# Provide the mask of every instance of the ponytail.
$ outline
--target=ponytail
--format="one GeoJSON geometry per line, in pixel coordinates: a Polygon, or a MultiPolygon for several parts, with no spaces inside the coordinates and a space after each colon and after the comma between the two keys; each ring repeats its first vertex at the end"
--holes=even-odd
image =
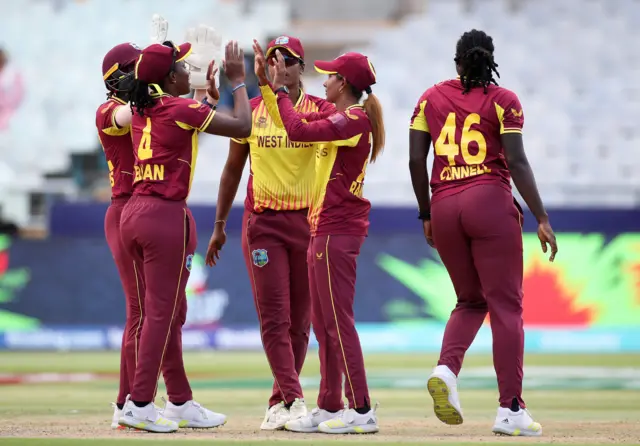
{"type": "MultiPolygon", "coordinates": [[[[370,159],[371,163],[375,162],[377,158],[382,152],[384,148],[386,135],[385,132],[382,107],[378,98],[371,91],[371,87],[366,87],[367,97],[364,101],[363,106],[365,111],[371,123],[373,141],[370,159]]],[[[359,102],[364,94],[364,92],[356,88],[352,85],[348,84],[355,99],[359,102]]]]}
{"type": "Polygon", "coordinates": [[[369,93],[363,104],[365,112],[366,112],[370,120],[372,128],[373,144],[370,159],[371,163],[375,162],[377,158],[383,151],[385,143],[385,131],[382,107],[378,98],[374,94],[369,93]]]}

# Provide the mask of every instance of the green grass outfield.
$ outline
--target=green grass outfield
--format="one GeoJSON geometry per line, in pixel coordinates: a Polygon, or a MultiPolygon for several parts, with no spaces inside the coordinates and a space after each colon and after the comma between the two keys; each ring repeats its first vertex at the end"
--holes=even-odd
{"type": "MultiPolygon", "coordinates": [[[[135,432],[115,432],[108,429],[112,412],[109,404],[116,396],[119,354],[115,352],[87,353],[36,353],[0,352],[0,375],[32,373],[92,373],[108,376],[84,382],[38,383],[0,385],[0,445],[119,445],[151,443],[165,445],[220,444],[243,445],[261,445],[279,442],[288,445],[351,444],[355,443],[388,445],[446,443],[450,445],[482,443],[490,444],[552,443],[562,445],[627,443],[640,445],[640,391],[634,388],[620,389],[597,380],[584,380],[590,384],[580,389],[565,390],[549,385],[565,367],[584,367],[584,376],[589,377],[597,369],[611,375],[608,380],[613,383],[628,383],[635,374],[640,381],[640,355],[528,355],[525,362],[532,372],[525,372],[525,398],[535,418],[543,424],[544,437],[539,439],[506,438],[493,436],[490,431],[497,404],[495,377],[474,380],[461,375],[461,395],[465,418],[463,426],[451,427],[439,423],[433,414],[431,401],[423,385],[436,359],[434,355],[368,354],[365,359],[370,380],[372,399],[380,402],[379,414],[380,433],[372,436],[329,436],[320,434],[302,435],[284,432],[260,432],[259,427],[270,391],[270,372],[262,353],[231,353],[210,351],[186,353],[185,362],[193,383],[195,398],[209,408],[229,415],[228,425],[213,431],[182,430],[175,434],[159,435],[135,432]],[[394,386],[392,382],[408,378],[411,385],[394,386]]],[[[319,369],[316,352],[310,352],[303,374],[307,404],[314,407],[319,369]]],[[[470,355],[465,362],[466,376],[473,377],[476,370],[490,371],[491,357],[486,355],[470,355]]],[[[579,381],[579,375],[566,382],[579,381]]],[[[159,395],[165,394],[161,385],[159,395]]]]}

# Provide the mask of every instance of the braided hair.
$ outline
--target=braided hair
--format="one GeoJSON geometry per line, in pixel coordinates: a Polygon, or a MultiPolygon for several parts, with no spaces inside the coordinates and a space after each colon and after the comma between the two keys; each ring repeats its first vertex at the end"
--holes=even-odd
{"type": "Polygon", "coordinates": [[[132,112],[137,112],[140,116],[144,116],[144,110],[149,107],[153,106],[155,100],[150,93],[149,88],[149,84],[138,79],[135,79],[133,87],[130,93],[130,105],[132,112]]]}
{"type": "Polygon", "coordinates": [[[493,58],[494,48],[493,39],[483,31],[473,29],[463,34],[458,41],[456,47],[456,54],[454,60],[461,70],[460,75],[461,81],[464,88],[463,94],[467,93],[474,87],[482,86],[485,94],[487,93],[487,88],[490,84],[499,85],[493,76],[494,72],[499,79],[500,76],[497,70],[498,65],[493,58]]]}

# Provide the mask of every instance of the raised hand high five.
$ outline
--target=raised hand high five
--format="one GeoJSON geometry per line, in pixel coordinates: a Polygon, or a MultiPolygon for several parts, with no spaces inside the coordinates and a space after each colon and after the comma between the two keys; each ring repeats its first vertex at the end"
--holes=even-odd
{"type": "Polygon", "coordinates": [[[267,69],[267,65],[265,55],[263,50],[257,40],[253,39],[254,60],[254,70],[258,80],[259,85],[263,86],[268,84],[267,69]]]}
{"type": "Polygon", "coordinates": [[[233,85],[237,85],[243,83],[245,80],[245,73],[244,52],[238,45],[238,41],[230,41],[225,48],[225,59],[223,62],[223,66],[226,76],[233,85]]]}

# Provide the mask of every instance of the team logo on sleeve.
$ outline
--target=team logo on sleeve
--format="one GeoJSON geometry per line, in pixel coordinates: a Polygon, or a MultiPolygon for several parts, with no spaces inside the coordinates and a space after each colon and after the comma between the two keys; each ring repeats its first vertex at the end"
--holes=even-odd
{"type": "Polygon", "coordinates": [[[186,255],[185,266],[188,271],[191,271],[193,263],[193,259],[194,255],[192,254],[186,255]]]}
{"type": "Polygon", "coordinates": [[[523,113],[522,109],[518,112],[516,109],[512,108],[511,111],[515,118],[516,117],[522,117],[523,113]]]}
{"type": "Polygon", "coordinates": [[[257,249],[252,251],[252,256],[253,264],[258,267],[263,267],[268,264],[269,260],[267,250],[263,249],[257,249]]]}

